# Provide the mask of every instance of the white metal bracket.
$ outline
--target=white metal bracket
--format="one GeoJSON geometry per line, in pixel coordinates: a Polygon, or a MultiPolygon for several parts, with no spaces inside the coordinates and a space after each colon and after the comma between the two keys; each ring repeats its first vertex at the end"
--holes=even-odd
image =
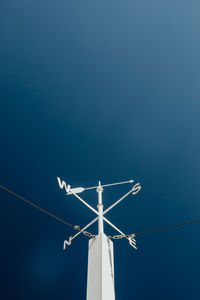
{"type": "Polygon", "coordinates": [[[99,181],[99,185],[95,187],[87,188],[75,188],[71,189],[71,186],[66,184],[65,181],[61,181],[59,177],[57,177],[59,186],[62,190],[64,187],[68,195],[72,194],[87,207],[97,215],[97,217],[91,221],[91,222],[81,229],[73,236],[69,236],[69,241],[67,240],[64,241],[63,249],[65,250],[66,249],[66,245],[70,246],[73,239],[75,239],[78,235],[82,233],[87,236],[91,237],[95,237],[95,236],[85,230],[97,221],[101,224],[99,228],[100,232],[103,232],[103,220],[107,223],[113,228],[120,234],[112,237],[113,239],[117,239],[126,238],[129,242],[130,246],[137,250],[136,244],[136,240],[134,239],[134,235],[129,236],[125,234],[107,219],[104,215],[117,205],[123,200],[130,194],[135,195],[141,190],[141,186],[140,183],[135,184],[128,193],[127,193],[118,200],[104,211],[103,210],[102,197],[103,187],[126,183],[131,183],[134,181],[133,180],[117,183],[105,185],[101,185],[99,181]],[[84,200],[78,195],[77,194],[89,189],[93,189],[96,188],[99,196],[98,207],[98,211],[95,209],[84,200]]]}

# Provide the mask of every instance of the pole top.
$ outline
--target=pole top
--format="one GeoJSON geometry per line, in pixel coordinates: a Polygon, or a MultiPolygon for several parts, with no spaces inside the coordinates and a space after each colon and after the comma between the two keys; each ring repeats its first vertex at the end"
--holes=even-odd
{"type": "MultiPolygon", "coordinates": [[[[101,181],[98,182],[98,186],[91,187],[87,188],[80,187],[76,188],[71,188],[71,186],[64,181],[62,181],[58,176],[57,178],[60,189],[65,189],[67,195],[73,194],[78,200],[79,200],[87,207],[97,215],[96,218],[91,221],[91,222],[81,229],[73,236],[70,237],[69,241],[64,241],[64,249],[66,245],[70,245],[72,240],[78,236],[79,234],[84,233],[85,235],[89,235],[88,234],[85,230],[97,221],[98,221],[99,234],[104,232],[104,221],[108,224],[119,233],[120,233],[120,238],[126,238],[129,242],[129,243],[134,249],[138,249],[136,247],[136,242],[133,236],[125,234],[113,224],[105,217],[105,214],[112,209],[128,196],[129,194],[135,195],[141,190],[141,186],[140,183],[136,183],[128,192],[113,204],[108,207],[104,212],[103,208],[102,197],[103,188],[113,186],[119,185],[127,183],[132,183],[135,181],[131,179],[127,181],[108,184],[101,184],[101,181]],[[95,209],[79,196],[78,193],[80,193],[86,190],[96,189],[98,195],[98,210],[95,209]]],[[[95,236],[89,233],[90,238],[95,236]]]]}
{"type": "Polygon", "coordinates": [[[103,188],[101,184],[101,181],[99,181],[99,185],[98,185],[96,190],[99,194],[99,192],[103,192],[103,188]]]}

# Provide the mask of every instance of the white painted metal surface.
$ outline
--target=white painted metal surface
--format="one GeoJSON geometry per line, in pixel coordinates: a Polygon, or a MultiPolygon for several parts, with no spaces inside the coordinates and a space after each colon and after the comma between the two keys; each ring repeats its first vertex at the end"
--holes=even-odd
{"type": "Polygon", "coordinates": [[[106,218],[105,219],[105,214],[117,205],[123,200],[130,194],[134,195],[138,193],[141,189],[140,182],[134,185],[131,190],[109,207],[104,211],[103,210],[102,195],[103,191],[103,187],[112,186],[127,183],[133,183],[133,180],[110,184],[105,185],[101,185],[100,180],[98,186],[94,187],[86,188],[80,187],[72,189],[70,185],[67,185],[65,181],[61,181],[59,177],[57,177],[59,186],[61,189],[65,189],[67,195],[72,194],[87,207],[94,213],[98,216],[88,224],[78,231],[74,236],[70,236],[69,239],[64,241],[63,249],[65,250],[66,246],[70,246],[73,239],[82,233],[86,234],[85,230],[94,223],[98,220],[98,235],[92,235],[91,233],[87,233],[91,238],[89,242],[88,261],[87,290],[87,300],[115,300],[114,275],[113,243],[104,233],[104,221],[117,231],[120,235],[113,237],[117,239],[122,238],[127,239],[132,247],[137,250],[136,244],[136,240],[134,239],[134,235],[126,235],[106,218]],[[95,187],[98,195],[98,204],[97,206],[98,210],[95,209],[79,196],[77,193],[80,193],[86,190],[94,189],[95,187]]]}
{"type": "MultiPolygon", "coordinates": [[[[58,176],[57,178],[60,189],[65,189],[68,196],[69,195],[73,194],[72,191],[77,194],[77,193],[81,193],[87,190],[90,190],[98,188],[98,186],[88,187],[86,188],[82,187],[74,188],[72,189],[70,185],[67,185],[65,181],[61,180],[58,176]]],[[[107,187],[119,185],[127,183],[132,183],[135,181],[131,179],[132,180],[121,182],[120,182],[109,184],[102,185],[102,187],[107,187]]]]}
{"type": "Polygon", "coordinates": [[[99,180],[99,186],[97,187],[98,199],[98,207],[97,205],[98,209],[99,216],[98,219],[98,230],[99,234],[104,232],[103,216],[103,211],[102,196],[103,189],[101,185],[101,183],[99,180]]]}
{"type": "MultiPolygon", "coordinates": [[[[75,238],[82,233],[90,226],[98,220],[98,229],[99,233],[103,233],[104,232],[104,228],[103,221],[107,223],[117,231],[121,234],[121,236],[128,240],[130,245],[136,250],[137,250],[136,243],[134,236],[129,236],[125,234],[108,220],[104,215],[118,204],[123,200],[131,193],[134,195],[138,193],[141,189],[140,183],[135,184],[129,192],[127,193],[112,205],[104,211],[103,210],[102,197],[103,187],[105,187],[120,184],[128,183],[128,182],[132,184],[133,180],[117,183],[105,185],[101,185],[101,183],[99,180],[99,185],[95,188],[97,188],[98,198],[98,211],[95,209],[79,196],[74,192],[77,189],[83,189],[81,188],[71,189],[70,185],[67,185],[65,181],[61,181],[59,177],[57,177],[59,186],[62,190],[64,187],[66,191],[68,190],[67,194],[71,193],[86,206],[98,216],[76,234],[74,236],[70,236],[69,241],[67,240],[64,241],[63,247],[64,251],[66,249],[66,245],[70,246],[73,239],[75,238]]],[[[85,188],[88,189],[93,189],[93,187],[91,188],[85,188]]]]}
{"type": "Polygon", "coordinates": [[[112,241],[108,239],[104,233],[101,233],[94,238],[90,239],[89,243],[88,262],[87,288],[87,300],[115,300],[114,277],[114,268],[113,249],[113,245],[112,241]]]}

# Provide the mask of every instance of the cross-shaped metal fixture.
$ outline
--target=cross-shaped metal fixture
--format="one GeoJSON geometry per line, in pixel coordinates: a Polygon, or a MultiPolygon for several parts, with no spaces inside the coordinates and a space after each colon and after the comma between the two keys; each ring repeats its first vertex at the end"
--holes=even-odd
{"type": "Polygon", "coordinates": [[[71,245],[72,240],[82,233],[89,227],[97,221],[98,221],[98,233],[104,233],[104,221],[107,223],[119,233],[120,233],[121,237],[123,237],[127,239],[132,247],[137,250],[136,243],[136,239],[135,241],[134,236],[129,236],[125,234],[105,217],[105,214],[113,208],[123,200],[130,194],[134,195],[138,193],[141,189],[140,183],[135,184],[131,189],[131,190],[104,211],[103,210],[102,196],[103,188],[104,187],[127,183],[131,183],[135,182],[132,180],[117,183],[102,185],[101,184],[100,180],[98,186],[87,188],[83,188],[81,187],[72,189],[70,185],[66,185],[65,181],[61,181],[59,177],[57,177],[59,186],[62,190],[64,187],[68,195],[72,194],[98,216],[94,219],[88,224],[78,231],[74,236],[69,236],[69,240],[65,240],[64,243],[63,249],[65,250],[66,249],[66,245],[71,245]],[[98,194],[98,206],[97,204],[98,211],[95,209],[84,200],[78,195],[77,194],[90,189],[96,189],[96,190],[98,194]]]}

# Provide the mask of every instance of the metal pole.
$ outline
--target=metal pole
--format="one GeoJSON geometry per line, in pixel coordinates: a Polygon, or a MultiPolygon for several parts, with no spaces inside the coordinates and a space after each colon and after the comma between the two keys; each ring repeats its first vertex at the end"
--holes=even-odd
{"type": "Polygon", "coordinates": [[[113,248],[113,244],[104,233],[104,228],[102,196],[103,188],[100,181],[97,187],[98,199],[98,206],[97,204],[98,212],[98,234],[94,239],[90,239],[89,243],[88,266],[87,294],[87,300],[115,300],[114,277],[114,269],[113,248]]]}
{"type": "Polygon", "coordinates": [[[97,204],[99,214],[98,225],[98,232],[99,234],[104,232],[103,219],[103,211],[102,196],[103,189],[101,185],[101,183],[99,180],[99,186],[97,187],[98,199],[98,206],[97,204]]]}

